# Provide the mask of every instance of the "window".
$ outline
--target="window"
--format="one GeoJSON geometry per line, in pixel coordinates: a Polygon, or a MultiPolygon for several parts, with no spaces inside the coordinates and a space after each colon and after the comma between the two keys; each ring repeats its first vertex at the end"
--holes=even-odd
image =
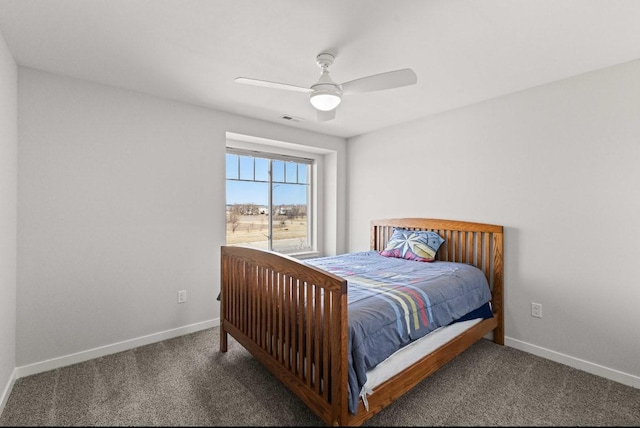
{"type": "Polygon", "coordinates": [[[312,159],[227,147],[226,162],[226,245],[247,245],[288,254],[312,251],[313,247],[312,243],[311,174],[312,159]]]}

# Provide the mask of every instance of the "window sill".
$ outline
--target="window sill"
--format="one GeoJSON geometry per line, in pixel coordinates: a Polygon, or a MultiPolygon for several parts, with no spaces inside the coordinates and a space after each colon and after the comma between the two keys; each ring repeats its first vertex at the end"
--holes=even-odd
{"type": "Polygon", "coordinates": [[[316,251],[310,251],[308,252],[293,253],[287,254],[287,255],[294,258],[302,260],[307,259],[313,258],[320,257],[320,253],[316,251]]]}

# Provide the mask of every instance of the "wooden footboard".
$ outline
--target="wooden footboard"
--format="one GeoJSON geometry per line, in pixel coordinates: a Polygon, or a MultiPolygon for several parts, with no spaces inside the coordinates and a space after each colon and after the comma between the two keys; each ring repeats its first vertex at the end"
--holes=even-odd
{"type": "Polygon", "coordinates": [[[305,265],[289,257],[257,249],[223,246],[222,251],[222,266],[220,348],[223,353],[227,351],[227,332],[246,348],[328,424],[336,424],[346,420],[348,408],[347,381],[347,283],[344,279],[310,266],[305,265]]]}
{"type": "Polygon", "coordinates": [[[360,425],[475,342],[492,331],[495,343],[504,344],[503,311],[503,245],[502,226],[446,220],[407,218],[403,219],[377,220],[371,221],[371,249],[381,251],[396,227],[415,230],[430,230],[438,232],[446,241],[438,252],[438,259],[472,264],[483,270],[490,283],[494,318],[482,321],[398,375],[377,387],[370,397],[368,410],[360,403],[356,415],[348,412],[348,369],[347,280],[287,256],[262,250],[243,247],[223,246],[221,258],[221,298],[220,351],[227,352],[227,335],[230,334],[259,360],[312,410],[329,425],[360,425]]]}

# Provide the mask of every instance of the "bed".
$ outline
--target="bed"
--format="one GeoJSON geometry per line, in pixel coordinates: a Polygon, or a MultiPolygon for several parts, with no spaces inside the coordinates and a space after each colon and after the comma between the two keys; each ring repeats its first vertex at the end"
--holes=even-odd
{"type": "MultiPolygon", "coordinates": [[[[490,336],[496,344],[504,345],[503,300],[503,226],[451,220],[416,218],[400,218],[370,221],[371,239],[369,251],[305,261],[272,252],[245,247],[223,246],[221,250],[221,293],[220,352],[227,352],[229,334],[253,355],[328,425],[359,426],[481,338],[490,336]],[[423,292],[407,286],[417,282],[419,273],[390,274],[384,262],[403,257],[382,257],[398,231],[427,232],[441,240],[432,263],[402,260],[404,264],[437,271],[436,277],[456,285],[449,287],[439,286],[439,290],[463,287],[454,280],[469,271],[474,283],[479,275],[489,292],[480,292],[481,285],[464,285],[464,294],[479,295],[464,310],[459,306],[457,297],[443,296],[441,305],[453,308],[452,314],[441,315],[437,296],[426,298],[414,305],[413,315],[396,320],[398,348],[389,348],[384,355],[371,357],[367,348],[359,353],[354,351],[362,343],[360,330],[380,331],[378,326],[369,327],[362,314],[381,296],[363,302],[357,297],[372,290],[371,282],[384,287],[396,282],[396,276],[409,279],[398,292],[416,295],[423,292]],[[369,278],[355,267],[368,264],[380,267],[383,277],[369,278]],[[469,309],[481,303],[490,313],[479,316],[469,309]],[[443,271],[456,272],[448,278],[443,271]],[[407,328],[414,321],[415,329],[407,328]],[[361,359],[367,367],[359,366],[361,359]]],[[[394,297],[385,291],[387,303],[394,297]]],[[[383,312],[377,308],[368,312],[383,312]]]]}

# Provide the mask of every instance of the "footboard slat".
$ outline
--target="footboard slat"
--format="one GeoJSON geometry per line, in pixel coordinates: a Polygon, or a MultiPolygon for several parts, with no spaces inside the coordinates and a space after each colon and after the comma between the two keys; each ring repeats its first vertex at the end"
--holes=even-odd
{"type": "MultiPolygon", "coordinates": [[[[278,332],[274,339],[277,349],[277,355],[278,361],[282,364],[284,364],[284,345],[283,340],[285,332],[284,331],[284,325],[285,309],[277,310],[276,311],[278,314],[278,332]]],[[[278,273],[274,273],[274,279],[278,292],[277,296],[278,304],[279,305],[275,307],[285,308],[285,298],[284,285],[280,282],[278,273]]]]}
{"type": "MultiPolygon", "coordinates": [[[[315,393],[322,396],[321,383],[322,375],[323,371],[321,355],[321,351],[322,335],[318,334],[313,336],[314,340],[313,343],[314,349],[313,353],[315,358],[313,359],[315,371],[313,384],[315,393]]],[[[314,319],[318,320],[322,319],[322,305],[314,305],[314,319]]],[[[315,292],[314,296],[316,302],[320,302],[322,297],[321,291],[321,287],[315,287],[315,292]]],[[[322,398],[327,400],[327,396],[322,398]]]]}
{"type": "MultiPolygon", "coordinates": [[[[314,383],[314,378],[312,369],[312,365],[315,361],[314,355],[312,351],[312,347],[313,341],[309,339],[305,341],[304,354],[308,356],[304,363],[304,372],[306,375],[306,383],[308,387],[312,387],[314,383]]],[[[304,305],[306,312],[305,317],[308,321],[312,319],[313,303],[312,296],[313,298],[313,285],[308,290],[305,286],[305,298],[306,300],[304,305]]],[[[309,321],[305,327],[304,338],[312,338],[312,325],[309,321]]]]}
{"type": "MultiPolygon", "coordinates": [[[[322,334],[322,342],[323,356],[322,358],[323,380],[330,371],[331,359],[331,337],[330,318],[331,302],[326,295],[323,301],[323,306],[324,314],[322,318],[322,326],[321,330],[322,334]]],[[[329,392],[329,388],[325,386],[322,390],[322,396],[324,400],[329,401],[330,397],[329,392]]]]}

